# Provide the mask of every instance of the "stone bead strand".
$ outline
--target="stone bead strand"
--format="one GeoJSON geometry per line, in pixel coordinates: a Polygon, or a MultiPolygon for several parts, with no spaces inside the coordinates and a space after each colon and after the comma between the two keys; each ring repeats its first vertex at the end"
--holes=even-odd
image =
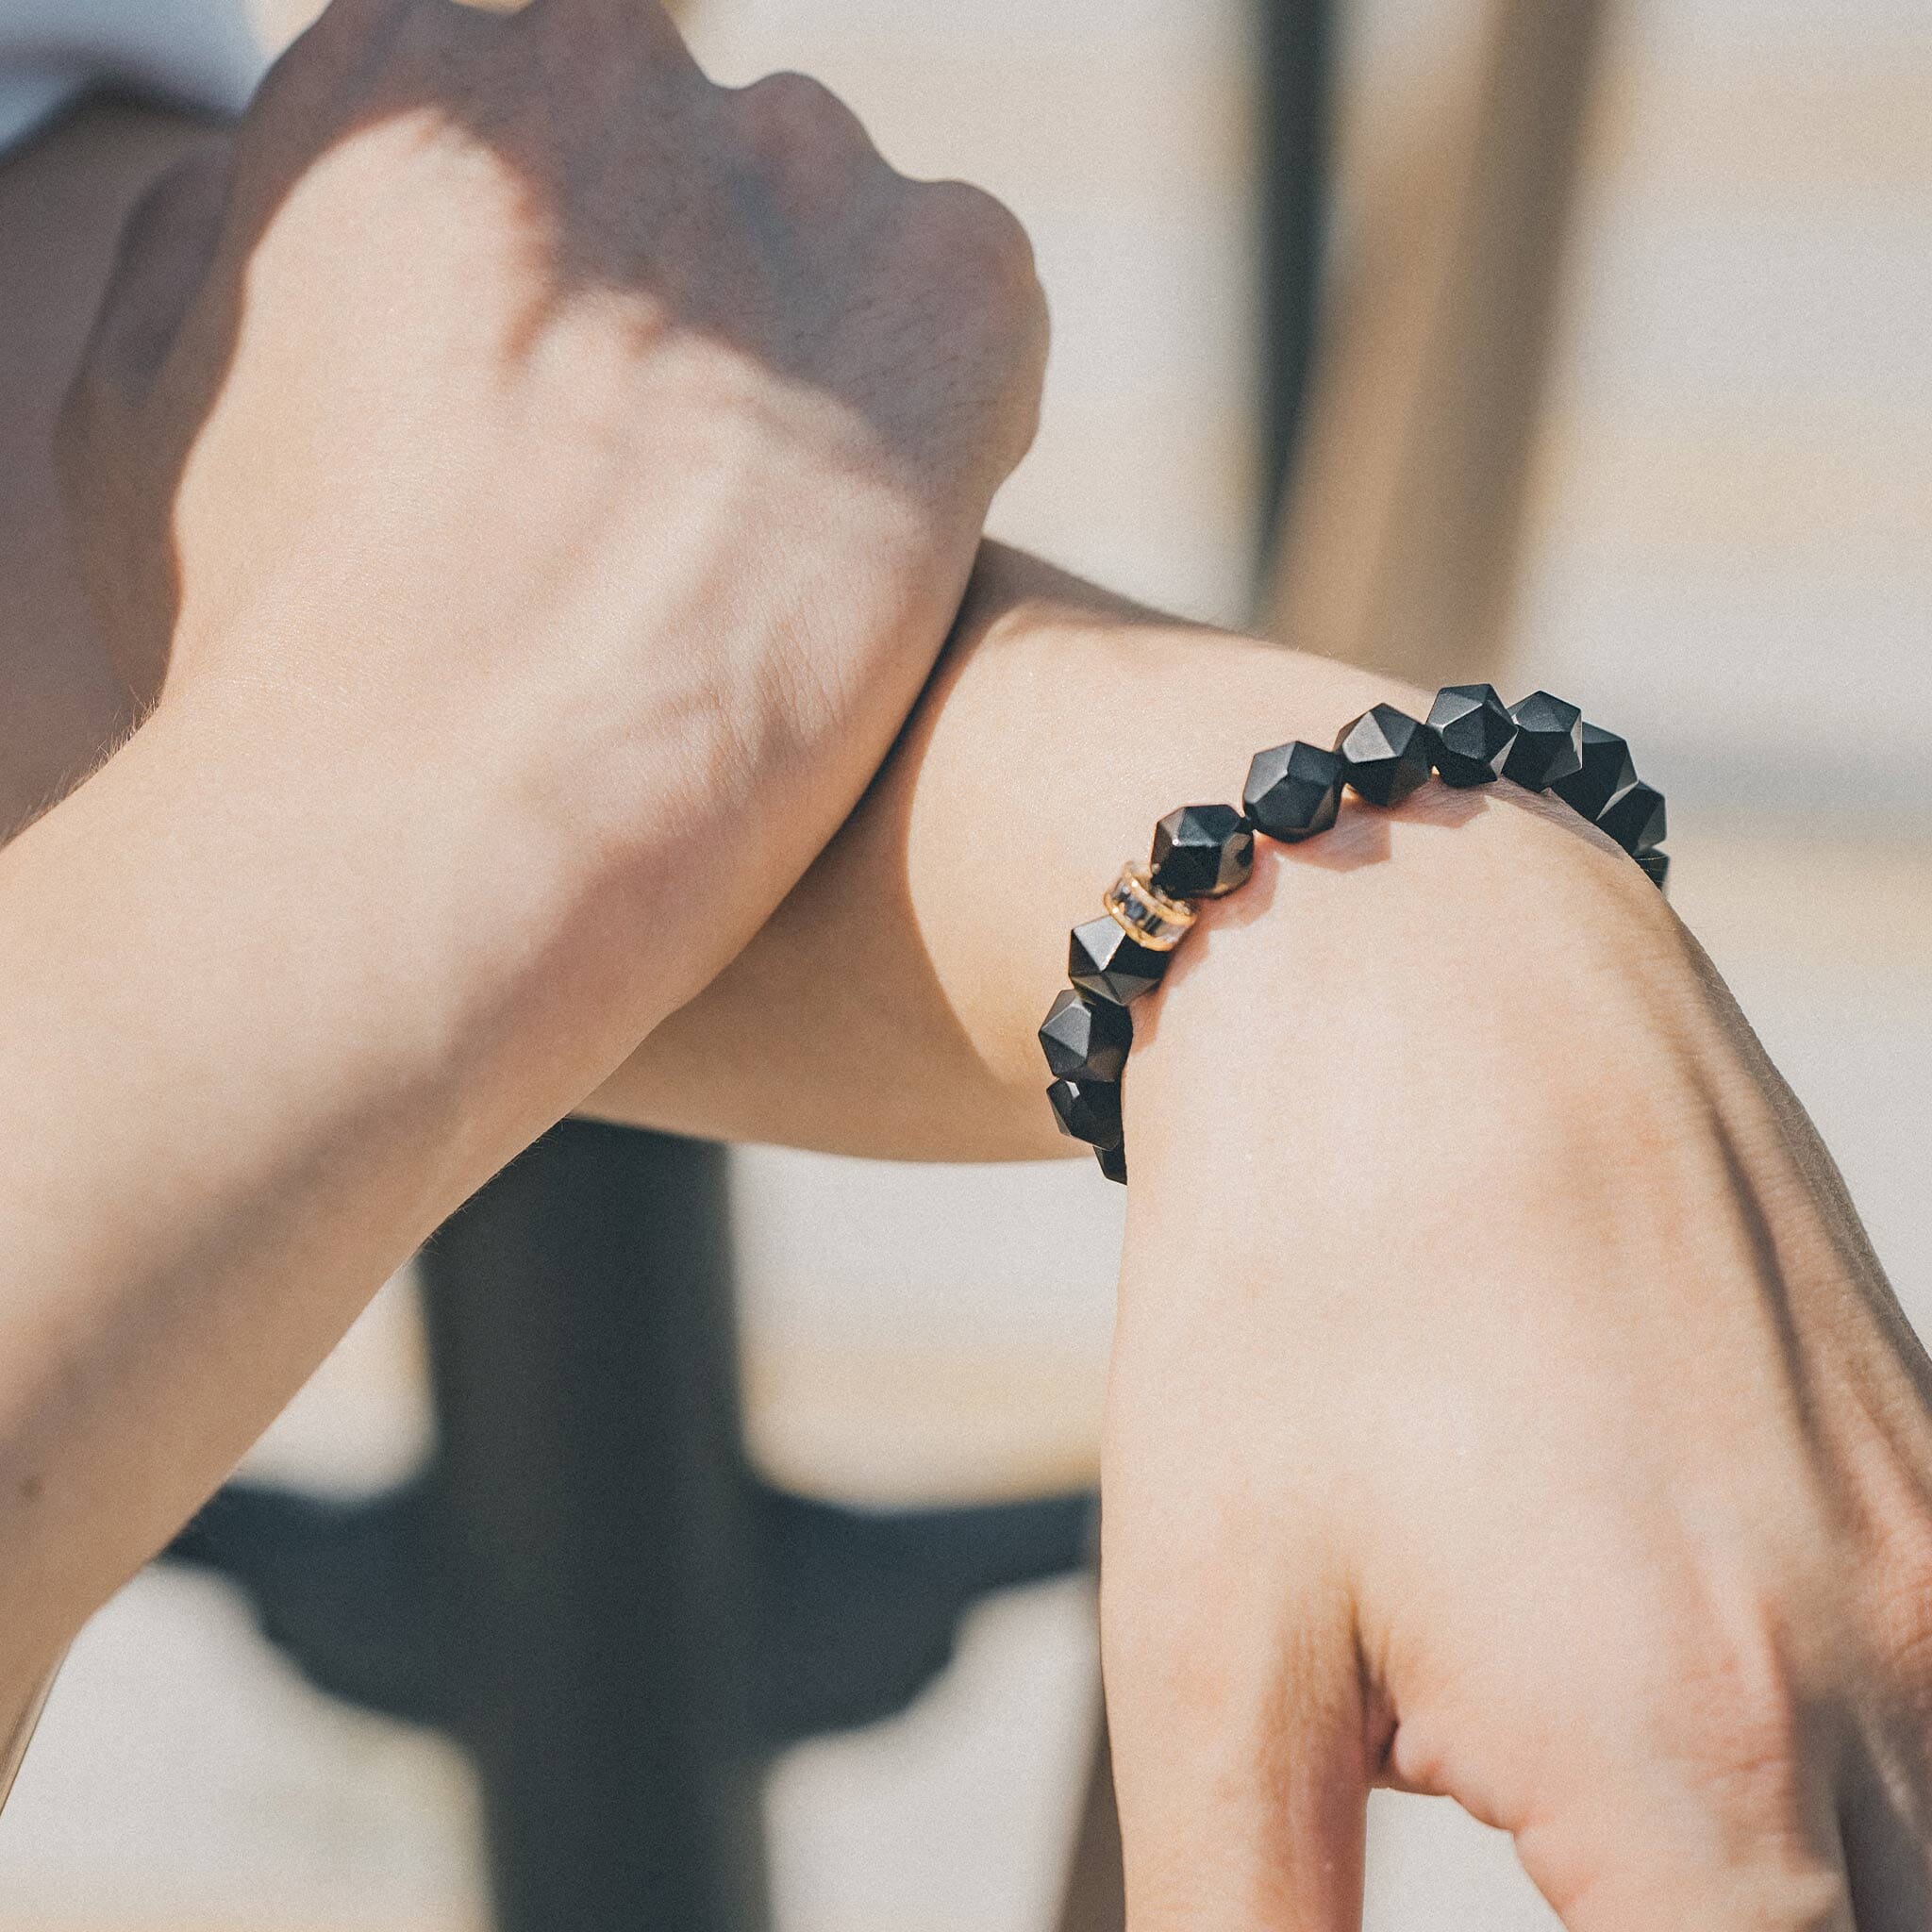
{"type": "Polygon", "coordinates": [[[1317,836],[1336,824],[1344,789],[1384,809],[1402,803],[1432,776],[1459,789],[1505,779],[1558,797],[1628,853],[1661,891],[1668,880],[1664,796],[1639,777],[1624,740],[1584,720],[1578,708],[1542,691],[1507,708],[1490,685],[1444,686],[1423,722],[1381,704],[1348,724],[1329,749],[1296,741],[1259,753],[1251,763],[1240,808],[1223,804],[1184,806],[1158,822],[1148,864],[1126,866],[1105,896],[1103,915],[1075,926],[1071,934],[1067,989],[1058,996],[1038,1035],[1053,1079],[1047,1094],[1061,1132],[1091,1146],[1108,1179],[1126,1182],[1122,1087],[1134,1035],[1131,1007],[1160,985],[1170,960],[1198,919],[1200,903],[1237,891],[1252,875],[1257,834],[1289,844],[1317,836]]]}

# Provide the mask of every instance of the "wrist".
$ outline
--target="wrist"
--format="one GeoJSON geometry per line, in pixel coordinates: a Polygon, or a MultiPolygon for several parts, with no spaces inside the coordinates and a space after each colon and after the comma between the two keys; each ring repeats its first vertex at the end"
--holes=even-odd
{"type": "MultiPolygon", "coordinates": [[[[1511,991],[1514,1011],[1555,1008],[1568,974],[1585,974],[1603,933],[1623,925],[1676,933],[1653,886],[1666,860],[1647,855],[1661,824],[1661,799],[1634,783],[1621,739],[1583,725],[1586,774],[1575,765],[1576,710],[1544,695],[1507,716],[1496,696],[1444,691],[1441,714],[1405,691],[1361,715],[1364,680],[1354,673],[1232,638],[1180,634],[1147,618],[1091,631],[1091,612],[1014,592],[1010,559],[991,573],[1007,604],[987,633],[1008,655],[1030,649],[1054,661],[1059,683],[1105,693],[1109,720],[1133,722],[1126,749],[1087,761],[1089,795],[1059,824],[1135,822],[1115,801],[1128,786],[1167,798],[1148,871],[1131,847],[1081,854],[1062,830],[1062,870],[1106,885],[1074,918],[1071,991],[1058,993],[1042,1035],[1062,1131],[1094,1147],[1110,1177],[1121,1181],[1124,1048],[1139,1060],[1219,934],[1259,927],[1251,960],[1265,960],[1283,921],[1264,918],[1276,902],[1293,928],[1294,984],[1269,985],[1254,971],[1209,1003],[1225,1043],[1239,1054],[1250,1026],[1240,993],[1286,998],[1324,1012],[1329,1030],[1359,1028],[1378,993],[1373,952],[1395,963],[1395,981],[1464,978],[1474,966],[1506,989],[1513,967],[1534,959],[1542,976],[1511,991]],[[1494,960],[1497,909],[1519,904],[1537,891],[1555,949],[1494,960]],[[1290,767],[1252,758],[1257,730],[1303,740],[1290,767]],[[1591,814],[1614,797],[1603,829],[1645,858],[1635,867],[1591,828],[1591,814]],[[1191,685],[1190,712],[1176,722],[1158,699],[1191,685]],[[1324,747],[1354,712],[1360,724],[1332,757],[1324,747]],[[1213,758],[1249,782],[1198,776],[1213,758]],[[1428,732],[1399,710],[1402,702],[1433,718],[1428,732]],[[1326,698],[1338,717],[1306,727],[1326,698]],[[1506,753],[1513,783],[1492,784],[1506,753]],[[1444,781],[1416,790],[1438,764],[1444,781]],[[1550,779],[1564,801],[1539,796],[1550,779]],[[1374,891],[1354,880],[1374,867],[1374,891]],[[1610,759],[1623,758],[1622,791],[1610,759]]],[[[1485,988],[1471,982],[1457,998],[1473,1013],[1485,988]]]]}
{"type": "Polygon", "coordinates": [[[686,908],[703,904],[700,873],[724,869],[732,849],[718,829],[742,791],[734,748],[713,714],[695,705],[676,720],[628,717],[606,693],[624,680],[599,674],[595,640],[584,638],[576,663],[552,676],[517,660],[491,665],[482,641],[459,677],[439,663],[423,678],[398,655],[366,653],[350,675],[308,643],[312,618],[259,612],[249,652],[203,651],[169,687],[140,736],[151,783],[180,776],[188,811],[221,813],[232,796],[290,839],[303,826],[336,825],[372,903],[425,919],[448,905],[447,939],[463,962],[493,979],[564,977],[626,980],[621,1033],[641,1034],[702,983],[709,965],[699,958],[686,908]]]}
{"type": "Polygon", "coordinates": [[[904,779],[941,803],[925,813],[911,800],[907,852],[916,916],[947,996],[988,1064],[1036,1109],[1044,1075],[1036,1028],[1065,974],[1068,926],[1101,913],[1103,893],[1127,859],[1144,857],[1149,829],[1178,802],[1235,797],[1257,742],[1298,735],[1324,741],[1382,690],[1355,670],[1248,637],[1186,626],[1115,600],[1032,560],[989,545],[951,657],[902,762],[904,779]],[[965,882],[989,871],[1033,883],[1001,920],[985,919],[965,882]],[[1024,774],[1025,795],[1016,809],[1013,774],[1024,774]],[[997,741],[1001,758],[983,756],[997,741]]]}
{"type": "Polygon", "coordinates": [[[451,820],[460,803],[471,824],[520,841],[575,923],[581,948],[613,947],[640,978],[626,1027],[635,1040],[702,988],[748,941],[858,801],[913,702],[957,598],[956,583],[917,518],[869,503],[866,515],[888,532],[875,570],[854,572],[805,543],[777,544],[754,583],[741,570],[744,529],[773,524],[773,508],[699,476],[670,530],[598,532],[596,508],[586,507],[575,551],[604,541],[610,557],[594,572],[577,554],[534,603],[496,592],[487,560],[466,575],[455,601],[426,611],[338,566],[280,583],[247,612],[178,650],[161,710],[216,719],[216,731],[274,741],[290,767],[358,765],[369,786],[451,820]],[[874,664],[862,704],[824,675],[864,641],[874,664]],[[334,615],[344,607],[379,612],[383,639],[343,643],[334,615]],[[363,585],[349,602],[333,588],[345,575],[363,585]]]}
{"type": "Polygon", "coordinates": [[[475,1084],[504,1099],[527,1071],[541,1070],[528,1098],[553,1116],[575,1102],[573,1067],[592,1082],[601,1054],[613,1053],[668,1011],[693,973],[675,928],[649,933],[653,851],[637,836],[620,844],[549,758],[479,708],[408,708],[365,702],[361,694],[300,691],[282,678],[222,677],[173,691],[97,784],[112,779],[116,794],[95,800],[102,818],[138,821],[211,908],[258,958],[308,982],[308,1003],[344,1014],[369,1078],[461,1092],[475,1084]]]}
{"type": "Polygon", "coordinates": [[[1207,912],[1159,991],[1136,1008],[1136,1048],[1124,1092],[1137,1172],[1165,1193],[1199,1186],[1206,1173],[1236,1163],[1247,1179],[1340,1229],[1352,1216],[1436,1215],[1457,1201],[1479,1221],[1491,1193],[1544,1185],[1573,1192],[1625,1160],[1630,1131],[1656,1136],[1674,1106],[1690,1107],[1710,1025],[1685,932],[1638,867],[1586,835],[1565,808],[1500,787],[1470,795],[1430,786],[1392,812],[1347,802],[1336,828],[1301,847],[1261,841],[1251,885],[1207,912]]]}

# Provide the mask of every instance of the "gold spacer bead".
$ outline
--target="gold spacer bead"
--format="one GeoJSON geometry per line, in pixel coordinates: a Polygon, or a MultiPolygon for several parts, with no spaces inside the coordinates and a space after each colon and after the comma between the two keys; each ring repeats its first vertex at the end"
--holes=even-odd
{"type": "Polygon", "coordinates": [[[1105,896],[1104,907],[1108,915],[1136,941],[1153,951],[1169,952],[1177,947],[1199,916],[1190,901],[1172,898],[1154,886],[1145,868],[1129,863],[1105,896]]]}

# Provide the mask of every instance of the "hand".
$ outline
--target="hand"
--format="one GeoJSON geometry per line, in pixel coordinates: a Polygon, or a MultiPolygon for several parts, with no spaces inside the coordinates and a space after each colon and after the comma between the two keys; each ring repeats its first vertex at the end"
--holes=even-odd
{"type": "Polygon", "coordinates": [[[1363,811],[1302,855],[1270,847],[1255,881],[1190,944],[1138,1046],[1127,1091],[1135,1174],[1105,1464],[1104,1641],[1134,1932],[1334,1932],[1358,1924],[1363,1803],[1374,1783],[1446,1794],[1513,1836],[1530,1874],[1574,1932],[1902,1932],[1932,1923],[1932,1381],[1821,1146],[1699,951],[1636,871],[1541,804],[1430,791],[1392,819],[1363,811]]]}
{"type": "Polygon", "coordinates": [[[901,181],[822,91],[787,77],[735,94],[709,86],[647,0],[543,0],[511,20],[423,0],[342,0],[279,66],[227,154],[169,182],[134,227],[70,412],[68,467],[106,616],[153,713],[107,766],[0,850],[0,1713],[11,1712],[81,1620],[176,1530],[334,1343],[366,1297],[474,1190],[558,1119],[739,948],[847,812],[901,724],[957,607],[989,497],[1031,434],[1043,337],[1038,289],[1012,222],[972,190],[901,181]]]}
{"type": "Polygon", "coordinates": [[[234,143],[172,175],[137,217],[69,414],[66,472],[102,616],[129,685],[166,707],[241,689],[323,748],[347,732],[469,776],[501,758],[585,847],[638,884],[667,1006],[696,989],[756,926],[857,799],[919,690],[962,591],[990,497],[1032,435],[1045,330],[1026,244],[1010,216],[971,188],[908,182],[884,164],[848,112],[810,80],[783,75],[739,92],[709,84],[651,0],[546,0],[508,18],[428,0],[341,0],[275,69],[234,143]]]}
{"type": "MultiPolygon", "coordinates": [[[[1329,1932],[1357,1924],[1363,1804],[1372,1781],[1443,1790],[1517,1834],[1531,1871],[1578,1927],[1844,1925],[1849,1883],[1864,1932],[1925,1924],[1925,1721],[1932,1703],[1932,1383],[1823,1151],[1704,958],[1637,869],[1553,803],[1427,788],[1396,815],[1351,807],[1338,829],[1296,851],[1265,844],[1253,883],[1208,911],[1138,1026],[1126,1093],[1133,1181],[1105,1467],[1104,1649],[1136,1932],[1329,1932]]],[[[605,1101],[641,1122],[906,1158],[1024,1158],[1052,1151],[1035,1025],[1055,991],[1066,940],[1141,829],[1179,800],[1225,797],[1260,737],[1322,739],[1374,700],[1426,704],[1331,661],[1174,625],[991,546],[946,665],[865,805],[755,944],[642,1048],[605,1101]],[[974,894],[991,824],[1029,892],[988,922],[974,894]],[[866,974],[835,970],[837,935],[868,917],[866,974]],[[1173,721],[1123,758],[1114,716],[1173,721]]]]}

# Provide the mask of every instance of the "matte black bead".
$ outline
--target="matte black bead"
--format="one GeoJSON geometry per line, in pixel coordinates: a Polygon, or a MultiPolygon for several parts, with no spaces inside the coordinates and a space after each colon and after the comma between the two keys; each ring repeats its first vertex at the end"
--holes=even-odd
{"type": "Polygon", "coordinates": [[[1262,752],[1253,759],[1242,796],[1243,808],[1259,831],[1283,842],[1296,842],[1329,829],[1336,823],[1344,774],[1342,759],[1334,752],[1297,740],[1262,752]]]}
{"type": "Polygon", "coordinates": [[[1107,1179],[1124,1186],[1127,1184],[1127,1172],[1124,1142],[1111,1148],[1096,1149],[1096,1158],[1101,1171],[1107,1179]]]}
{"type": "Polygon", "coordinates": [[[1587,820],[1593,822],[1616,793],[1636,781],[1637,774],[1624,739],[1585,721],[1580,731],[1581,770],[1555,782],[1548,788],[1587,820]]]}
{"type": "Polygon", "coordinates": [[[1531,791],[1541,791],[1582,770],[1580,709],[1545,691],[1537,691],[1509,708],[1517,734],[1503,766],[1503,775],[1531,791]]]}
{"type": "Polygon", "coordinates": [[[1058,1079],[1119,1081],[1133,1040],[1133,1021],[1124,1007],[1069,989],[1058,994],[1038,1034],[1050,1071],[1058,1079]]]}
{"type": "Polygon", "coordinates": [[[1338,738],[1335,748],[1343,762],[1345,781],[1367,802],[1383,808],[1400,804],[1430,777],[1427,738],[1421,723],[1391,706],[1380,703],[1348,725],[1338,738]]]}
{"type": "Polygon", "coordinates": [[[1075,988],[1123,1007],[1153,991],[1161,981],[1171,954],[1146,948],[1129,937],[1111,917],[1104,915],[1072,929],[1068,976],[1075,988]]]}
{"type": "Polygon", "coordinates": [[[1595,824],[1633,858],[1660,845],[1667,835],[1667,819],[1664,796],[1654,788],[1641,781],[1623,788],[1596,817],[1595,824]]]}
{"type": "Polygon", "coordinates": [[[1425,723],[1428,752],[1438,775],[1448,785],[1463,790],[1495,781],[1515,736],[1516,725],[1492,685],[1486,684],[1443,687],[1438,693],[1425,723]]]}
{"type": "Polygon", "coordinates": [[[1046,1091],[1062,1134],[1098,1148],[1119,1147],[1124,1138],[1121,1105],[1121,1089],[1118,1082],[1056,1080],[1046,1091]]]}
{"type": "Polygon", "coordinates": [[[1189,900],[1218,897],[1232,892],[1246,882],[1253,869],[1254,831],[1246,819],[1230,805],[1190,805],[1166,815],[1157,825],[1149,866],[1154,887],[1170,897],[1189,900]]]}
{"type": "Polygon", "coordinates": [[[1671,861],[1668,854],[1658,848],[1637,855],[1637,862],[1643,872],[1660,891],[1666,891],[1671,861]]]}

